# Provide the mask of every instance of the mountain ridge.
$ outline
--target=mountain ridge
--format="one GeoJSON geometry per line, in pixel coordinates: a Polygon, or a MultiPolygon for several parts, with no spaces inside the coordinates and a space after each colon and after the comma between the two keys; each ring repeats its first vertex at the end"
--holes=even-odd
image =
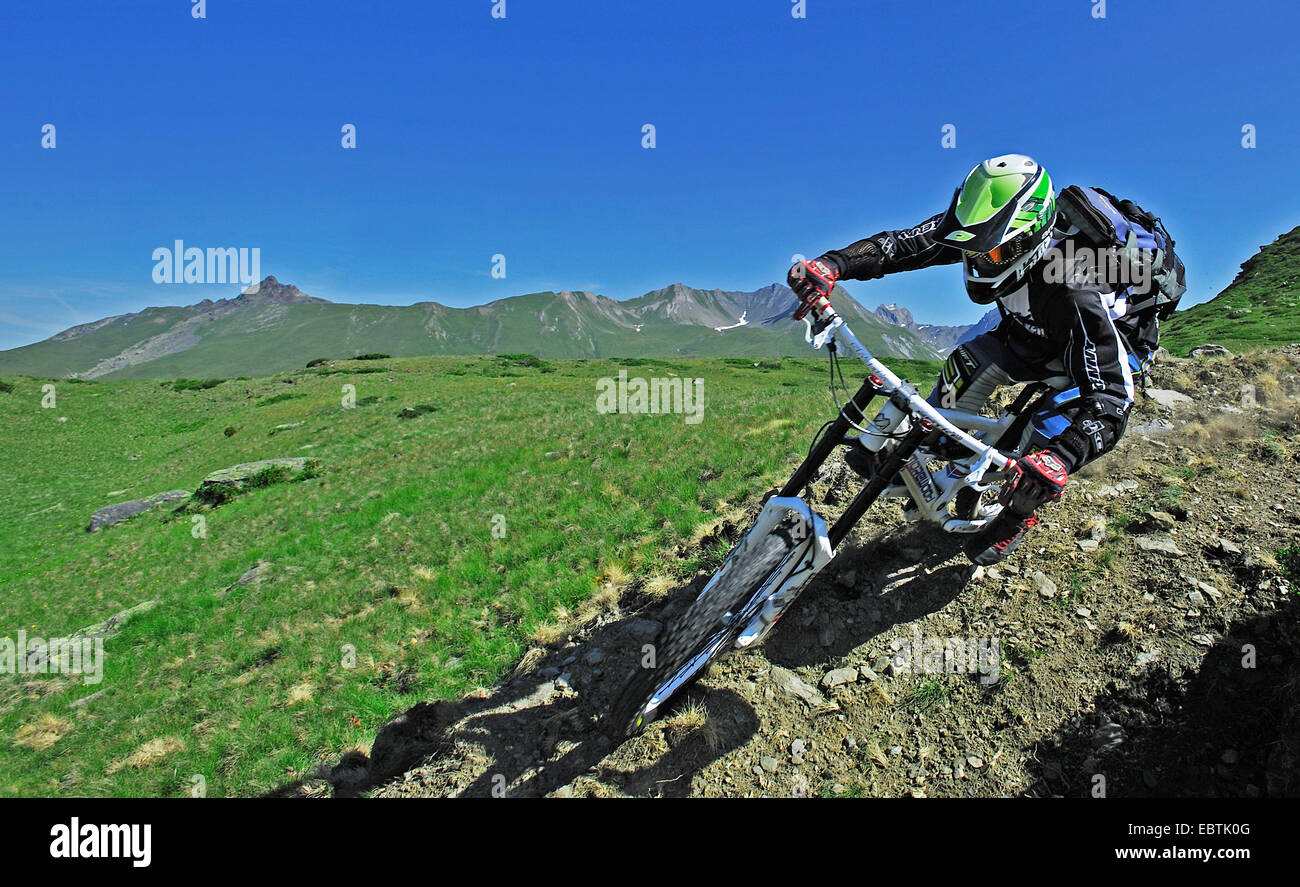
{"type": "MultiPolygon", "coordinates": [[[[506,297],[482,305],[456,308],[429,301],[400,306],[331,302],[269,277],[234,297],[180,306],[151,307],[74,326],[40,342],[0,353],[0,373],[83,379],[254,376],[297,369],[310,359],[378,352],[402,356],[527,352],[546,358],[749,356],[774,357],[805,352],[803,325],[788,320],[797,300],[788,287],[775,283],[751,292],[694,288],[680,282],[622,301],[588,291],[539,292],[506,297]]],[[[940,354],[923,339],[868,312],[844,290],[836,288],[833,303],[867,346],[882,357],[936,360],[940,354]]]]}
{"type": "Polygon", "coordinates": [[[910,310],[897,304],[883,305],[876,307],[874,314],[882,320],[908,330],[930,345],[941,355],[947,355],[954,347],[996,327],[1002,317],[996,308],[989,310],[976,323],[954,326],[917,323],[914,316],[910,310]]]}

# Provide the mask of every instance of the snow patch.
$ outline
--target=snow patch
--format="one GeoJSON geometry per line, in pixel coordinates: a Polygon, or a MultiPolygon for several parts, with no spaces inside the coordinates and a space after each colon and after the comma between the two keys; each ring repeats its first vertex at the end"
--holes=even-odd
{"type": "Polygon", "coordinates": [[[748,324],[746,317],[748,311],[744,311],[736,324],[725,326],[715,327],[715,330],[721,332],[725,330],[737,328],[748,324]]]}

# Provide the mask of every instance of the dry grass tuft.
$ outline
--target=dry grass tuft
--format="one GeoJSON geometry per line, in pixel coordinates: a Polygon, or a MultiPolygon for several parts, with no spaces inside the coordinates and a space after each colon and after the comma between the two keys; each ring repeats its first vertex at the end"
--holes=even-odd
{"type": "Polygon", "coordinates": [[[552,644],[568,636],[574,628],[574,616],[566,607],[560,606],[553,611],[551,620],[539,624],[534,630],[530,638],[531,641],[544,647],[552,644]]]}
{"type": "Polygon", "coordinates": [[[72,723],[67,719],[48,713],[41,713],[33,723],[21,726],[15,736],[13,745],[39,751],[47,750],[72,730],[72,723]]]}
{"type": "Polygon", "coordinates": [[[607,612],[615,612],[618,608],[618,603],[621,593],[621,588],[607,583],[603,585],[589,598],[580,605],[576,618],[577,624],[584,625],[607,612]]]}
{"type": "Polygon", "coordinates": [[[871,741],[864,747],[863,751],[864,757],[874,762],[882,767],[888,766],[888,760],[882,747],[876,741],[871,741]]]}
{"type": "Polygon", "coordinates": [[[653,574],[644,584],[641,590],[649,596],[656,598],[661,598],[667,595],[678,583],[671,578],[660,574],[653,574]]]}
{"type": "Polygon", "coordinates": [[[716,724],[710,716],[706,706],[700,700],[692,699],[662,722],[663,726],[670,734],[674,742],[679,742],[689,735],[699,732],[710,749],[717,750],[720,740],[716,724]]]}
{"type": "Polygon", "coordinates": [[[144,743],[127,757],[114,762],[107,768],[107,774],[111,775],[128,766],[138,770],[154,765],[167,756],[184,748],[185,744],[183,740],[173,737],[159,737],[144,743]]]}
{"type": "Polygon", "coordinates": [[[686,541],[691,548],[698,547],[702,544],[704,539],[715,534],[722,524],[722,519],[715,519],[715,520],[696,524],[688,535],[686,541]]]}
{"type": "Polygon", "coordinates": [[[623,566],[617,563],[609,563],[604,566],[602,571],[604,579],[609,585],[617,587],[622,586],[626,586],[631,580],[631,575],[623,566]]]}
{"type": "Polygon", "coordinates": [[[878,683],[872,682],[868,698],[869,704],[874,705],[892,705],[894,700],[890,694],[878,683]]]}
{"type": "Polygon", "coordinates": [[[518,675],[525,675],[530,673],[536,669],[536,668],[545,657],[545,650],[541,647],[533,646],[528,649],[515,668],[514,672],[518,675]]]}
{"type": "Polygon", "coordinates": [[[581,776],[574,780],[568,793],[568,797],[583,798],[606,798],[625,797],[616,789],[588,776],[581,776]]]}
{"type": "Polygon", "coordinates": [[[303,682],[289,688],[286,703],[287,707],[310,701],[313,699],[315,689],[314,685],[309,682],[303,682]]]}

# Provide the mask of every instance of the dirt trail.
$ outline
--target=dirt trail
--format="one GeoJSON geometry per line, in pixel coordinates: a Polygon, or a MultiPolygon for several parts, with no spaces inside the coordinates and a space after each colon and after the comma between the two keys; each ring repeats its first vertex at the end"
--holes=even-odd
{"type": "MultiPolygon", "coordinates": [[[[1300,576],[1300,418],[1300,345],[1247,358],[1167,361],[1157,368],[1152,388],[1186,393],[1192,401],[1157,393],[1140,399],[1122,447],[1072,481],[1064,502],[1043,512],[1045,523],[1015,557],[993,569],[972,569],[956,539],[928,526],[903,523],[897,504],[878,505],[759,650],[727,655],[646,735],[613,748],[601,735],[599,719],[616,697],[640,650],[694,596],[706,575],[654,599],[632,585],[616,609],[548,648],[530,652],[515,675],[481,698],[416,706],[385,726],[368,757],[354,752],[317,779],[285,787],[275,794],[415,796],[789,796],[1086,796],[1296,796],[1300,790],[1300,602],[1290,582],[1300,576]],[[985,673],[944,673],[940,657],[897,663],[891,643],[935,638],[986,645],[985,673]]],[[[832,515],[846,504],[857,484],[843,463],[833,462],[813,488],[821,510],[832,515]]],[[[740,529],[724,524],[717,535],[734,540],[740,529]]]]}

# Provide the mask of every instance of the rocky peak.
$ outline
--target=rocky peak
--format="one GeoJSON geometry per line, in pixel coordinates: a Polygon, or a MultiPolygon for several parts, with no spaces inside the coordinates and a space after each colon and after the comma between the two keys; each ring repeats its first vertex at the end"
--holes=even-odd
{"type": "Polygon", "coordinates": [[[907,328],[915,326],[915,319],[911,312],[906,308],[895,304],[878,306],[874,313],[886,322],[907,328]]]}
{"type": "Polygon", "coordinates": [[[276,302],[293,303],[324,303],[328,300],[309,296],[295,286],[283,284],[273,275],[268,275],[258,284],[255,292],[251,287],[240,294],[239,299],[253,299],[276,302]]]}

